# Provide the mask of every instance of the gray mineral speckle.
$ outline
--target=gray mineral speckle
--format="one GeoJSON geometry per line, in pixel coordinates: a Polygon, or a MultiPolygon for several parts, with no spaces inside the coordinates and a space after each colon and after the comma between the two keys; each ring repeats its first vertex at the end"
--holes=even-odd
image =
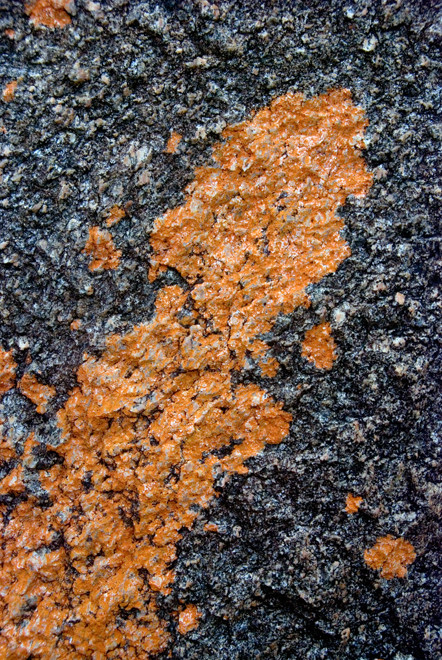
{"type": "MultiPolygon", "coordinates": [[[[7,432],[19,448],[33,428],[50,444],[60,443],[55,417],[74,385],[83,354],[100,355],[106,334],[126,331],[151,318],[157,289],[182,280],[172,268],[153,284],[148,281],[149,233],[156,217],[180,203],[196,167],[209,162],[211,149],[224,127],[250,116],[251,112],[291,89],[311,96],[335,87],[347,87],[368,118],[366,161],[375,181],[366,199],[350,198],[341,210],[351,254],[336,272],[309,290],[312,304],[278,320],[266,338],[282,366],[274,379],[262,378],[253,366],[238,375],[239,381],[260,383],[294,416],[289,437],[249,461],[249,474],[218,479],[219,495],[179,542],[172,593],[160,600],[165,618],[183,602],[196,604],[202,615],[199,627],[182,637],[171,623],[173,646],[160,657],[206,660],[376,660],[434,660],[442,655],[439,614],[441,493],[438,436],[441,403],[438,396],[440,306],[437,265],[440,209],[441,7],[439,0],[261,0],[101,0],[70,3],[71,25],[59,30],[33,27],[18,0],[0,0],[0,86],[18,80],[14,100],[0,103],[0,345],[14,349],[19,378],[29,368],[57,391],[43,416],[16,388],[6,394],[0,405],[7,432]],[[412,542],[417,555],[406,579],[384,580],[364,563],[362,552],[388,533],[412,542]],[[125,208],[126,216],[111,228],[115,243],[123,254],[119,270],[90,273],[84,248],[90,226],[103,225],[106,212],[114,203],[125,208]],[[300,346],[305,330],[325,318],[331,323],[339,357],[330,371],[320,371],[301,357],[300,346]],[[364,497],[357,516],[343,512],[348,491],[364,497]],[[175,155],[164,152],[172,129],[184,136],[175,155]],[[217,533],[203,530],[206,522],[217,523],[217,533]],[[75,332],[69,325],[77,318],[83,323],[75,332]]],[[[55,458],[43,453],[26,467],[26,488],[49,507],[36,475],[55,458]]]]}

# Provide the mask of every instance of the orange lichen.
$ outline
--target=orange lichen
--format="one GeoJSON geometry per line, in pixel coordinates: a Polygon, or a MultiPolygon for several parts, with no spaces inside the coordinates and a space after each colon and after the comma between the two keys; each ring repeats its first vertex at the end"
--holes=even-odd
{"type": "Polygon", "coordinates": [[[25,10],[33,24],[37,26],[43,26],[53,28],[61,28],[66,26],[71,22],[71,18],[67,10],[72,3],[72,0],[32,0],[26,3],[25,10]]]}
{"type": "Polygon", "coordinates": [[[9,82],[4,88],[2,93],[2,97],[5,102],[11,102],[14,98],[16,89],[18,84],[16,80],[9,82]]]}
{"type": "Polygon", "coordinates": [[[126,213],[124,209],[117,205],[113,205],[109,210],[107,215],[106,222],[107,226],[110,227],[115,224],[119,222],[121,219],[125,217],[126,213]]]}
{"type": "Polygon", "coordinates": [[[194,629],[198,626],[198,622],[201,617],[201,611],[200,613],[195,605],[189,604],[184,610],[180,612],[179,617],[179,622],[178,629],[180,634],[184,635],[194,629]]]}
{"type": "Polygon", "coordinates": [[[302,343],[302,350],[301,355],[314,364],[316,368],[328,370],[331,369],[336,358],[336,345],[331,334],[331,327],[329,323],[321,323],[306,331],[304,340],[302,343]]]}
{"type": "MultiPolygon", "coordinates": [[[[0,639],[17,657],[58,658],[145,658],[166,648],[171,636],[157,610],[156,595],[170,593],[179,538],[215,496],[215,476],[222,471],[247,474],[246,462],[269,444],[279,444],[288,433],[291,416],[258,385],[235,384],[234,373],[253,359],[267,376],[275,375],[279,364],[260,335],[270,330],[279,312],[288,313],[307,301],[305,288],[335,270],[350,251],[340,234],[344,222],[335,213],[349,194],[364,195],[372,182],[360,152],[366,120],[345,89],[307,100],[301,95],[287,94],[242,123],[224,131],[225,142],[214,147],[214,165],[198,168],[183,205],[164,214],[156,223],[150,240],[153,250],[150,280],[170,265],[188,282],[187,290],[171,285],[159,290],[153,321],[135,327],[129,334],[109,336],[101,357],[87,356],[77,373],[77,384],[58,417],[64,440],[55,450],[62,460],[39,477],[53,504],[37,514],[40,537],[47,532],[39,547],[48,547],[54,534],[63,534],[63,544],[44,566],[50,577],[23,561],[23,572],[6,579],[15,600],[0,613],[0,623],[5,623],[0,639]],[[16,612],[26,611],[25,624],[16,612]],[[24,582],[28,573],[32,590],[24,582]]],[[[22,547],[30,513],[27,502],[17,507],[3,533],[22,547]]],[[[179,627],[196,626],[199,614],[193,604],[179,614],[179,627]]]]}
{"type": "MultiPolygon", "coordinates": [[[[0,482],[0,495],[16,495],[25,491],[25,486],[23,480],[23,470],[21,466],[17,466],[10,471],[0,482]]],[[[2,457],[9,452],[2,446],[4,441],[0,440],[0,460],[6,460],[2,457]]],[[[12,452],[11,458],[15,458],[15,452],[12,452]]]]}
{"type": "Polygon", "coordinates": [[[168,140],[165,150],[165,152],[170,154],[174,154],[177,152],[180,141],[181,143],[182,135],[175,131],[172,131],[172,132],[168,140]]]}
{"type": "Polygon", "coordinates": [[[4,30],[4,35],[11,39],[11,40],[15,38],[15,30],[9,28],[4,30]]]}
{"type": "Polygon", "coordinates": [[[0,348],[0,396],[2,395],[14,387],[15,379],[15,372],[17,365],[13,358],[13,350],[5,351],[1,345],[0,348]]]}
{"type": "Polygon", "coordinates": [[[115,248],[111,234],[106,230],[102,230],[97,226],[89,228],[89,236],[84,248],[83,252],[93,257],[89,265],[89,270],[93,271],[98,270],[104,270],[115,269],[118,267],[121,255],[121,251],[115,248]]]}
{"type": "Polygon", "coordinates": [[[217,532],[219,531],[219,528],[217,524],[213,523],[206,523],[204,526],[204,531],[217,532]]]}
{"type": "MultiPolygon", "coordinates": [[[[16,454],[14,448],[11,443],[10,440],[3,436],[3,428],[4,420],[0,419],[0,462],[8,462],[11,458],[15,458],[16,454]]],[[[3,484],[3,480],[1,483],[3,484]]]]}
{"type": "Polygon", "coordinates": [[[70,324],[70,329],[74,331],[74,330],[78,330],[81,326],[82,325],[82,321],[79,319],[74,319],[70,324]]]}
{"type": "Polygon", "coordinates": [[[36,406],[36,411],[41,414],[45,413],[47,409],[47,405],[49,401],[56,393],[55,387],[41,384],[33,374],[25,374],[19,382],[18,386],[23,395],[30,399],[36,406]]]}
{"type": "MultiPolygon", "coordinates": [[[[45,638],[46,632],[55,630],[63,624],[65,617],[63,609],[69,606],[63,584],[58,581],[66,561],[66,554],[63,548],[53,549],[49,547],[57,538],[57,527],[53,527],[54,521],[52,511],[38,506],[33,496],[19,502],[10,519],[5,517],[2,522],[2,542],[0,546],[0,617],[2,629],[0,636],[0,657],[10,660],[28,658],[35,648],[37,658],[61,658],[55,646],[56,636],[45,638]],[[29,616],[35,604],[40,604],[38,616],[29,616]],[[11,645],[8,640],[14,640],[11,645]]],[[[21,455],[17,455],[10,444],[8,451],[8,459],[13,457],[18,464],[0,483],[1,495],[19,495],[25,491],[23,476],[25,468],[33,465],[33,450],[38,444],[32,432],[26,441],[21,455]]]]}
{"type": "Polygon", "coordinates": [[[349,514],[353,514],[357,513],[359,508],[363,501],[363,498],[358,496],[354,496],[353,494],[349,493],[348,494],[346,499],[346,503],[345,512],[349,514]]]}
{"type": "Polygon", "coordinates": [[[364,559],[368,566],[374,570],[381,569],[380,576],[386,579],[391,579],[395,577],[404,578],[407,574],[406,566],[412,564],[417,557],[412,544],[402,538],[394,538],[391,534],[385,537],[378,538],[375,544],[371,549],[364,552],[364,559]]]}

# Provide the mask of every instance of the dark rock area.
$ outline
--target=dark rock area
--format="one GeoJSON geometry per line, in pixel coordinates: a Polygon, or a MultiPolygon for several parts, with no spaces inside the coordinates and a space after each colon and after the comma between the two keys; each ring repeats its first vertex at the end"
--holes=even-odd
{"type": "MultiPolygon", "coordinates": [[[[180,541],[173,593],[160,601],[165,619],[181,602],[194,603],[203,614],[199,627],[184,637],[177,633],[170,657],[205,660],[300,659],[373,660],[434,660],[440,656],[440,466],[437,449],[440,402],[438,391],[440,305],[437,267],[441,188],[439,171],[442,122],[440,115],[442,14],[440,1],[246,0],[76,0],[71,25],[59,30],[32,27],[19,0],[0,0],[0,69],[2,89],[10,80],[19,80],[13,102],[1,102],[0,135],[0,345],[14,349],[20,377],[27,365],[58,391],[43,416],[15,389],[3,397],[0,412],[20,440],[34,427],[55,444],[59,433],[53,416],[68,397],[84,353],[100,355],[107,334],[126,331],[151,318],[157,289],[182,279],[172,269],[153,284],[148,283],[149,232],[156,217],[179,203],[197,165],[209,162],[211,149],[224,127],[249,116],[252,110],[291,90],[311,96],[335,87],[347,87],[368,116],[366,161],[375,178],[366,199],[350,199],[341,212],[352,254],[339,269],[309,291],[313,304],[277,321],[267,340],[282,365],[276,378],[263,379],[252,369],[239,375],[239,380],[261,384],[294,415],[289,437],[249,462],[250,474],[219,481],[219,496],[180,541]],[[91,274],[83,251],[90,225],[102,225],[105,212],[115,203],[125,208],[128,215],[111,229],[116,246],[123,254],[119,270],[91,274]],[[362,552],[387,533],[409,540],[418,554],[405,579],[384,580],[365,564],[362,552]],[[330,321],[340,355],[330,371],[321,372],[300,356],[304,331],[322,320],[330,321]],[[357,516],[343,512],[348,491],[365,499],[357,516]],[[172,129],[183,135],[176,156],[163,152],[172,129]],[[203,531],[207,521],[218,524],[218,532],[203,531]],[[70,330],[73,319],[82,319],[80,330],[70,330]],[[8,28],[15,31],[14,39],[3,34],[8,28]]],[[[42,450],[34,468],[42,470],[57,459],[42,450]]]]}

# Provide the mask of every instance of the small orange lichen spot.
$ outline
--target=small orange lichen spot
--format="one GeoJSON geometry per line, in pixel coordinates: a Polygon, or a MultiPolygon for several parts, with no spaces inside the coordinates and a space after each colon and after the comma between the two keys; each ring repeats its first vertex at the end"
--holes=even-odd
{"type": "Polygon", "coordinates": [[[321,323],[306,331],[304,340],[302,343],[302,350],[301,355],[314,364],[318,368],[327,370],[331,369],[336,358],[336,345],[331,334],[331,327],[329,323],[321,323]]]}
{"type": "Polygon", "coordinates": [[[364,558],[369,567],[375,570],[381,569],[380,576],[386,579],[391,579],[395,577],[405,577],[407,574],[406,566],[413,563],[416,558],[416,554],[412,544],[402,538],[394,538],[391,534],[384,537],[378,538],[375,545],[371,549],[364,552],[364,558]]]}
{"type": "Polygon", "coordinates": [[[11,40],[15,38],[15,30],[11,29],[5,29],[4,31],[4,35],[7,36],[11,40]]]}
{"type": "Polygon", "coordinates": [[[23,472],[22,468],[19,466],[10,471],[0,482],[0,495],[16,495],[26,490],[23,480],[23,472]]]}
{"type": "Polygon", "coordinates": [[[35,375],[31,374],[25,374],[19,382],[19,390],[36,405],[36,411],[41,414],[46,412],[48,401],[57,393],[54,387],[39,383],[35,375]]]}
{"type": "Polygon", "coordinates": [[[182,135],[175,131],[172,131],[172,132],[168,140],[166,147],[165,152],[170,154],[174,154],[177,152],[179,144],[182,138],[182,135]]]}
{"type": "Polygon", "coordinates": [[[78,330],[81,326],[82,325],[82,321],[79,319],[74,319],[70,324],[70,329],[74,331],[74,330],[78,330]]]}
{"type": "Polygon", "coordinates": [[[11,102],[14,98],[16,89],[18,84],[16,80],[9,82],[4,88],[2,93],[2,97],[5,102],[11,102]]]}
{"type": "Polygon", "coordinates": [[[89,270],[93,271],[98,270],[102,270],[117,269],[121,255],[121,251],[115,248],[111,234],[106,230],[102,230],[97,226],[89,228],[89,236],[83,251],[92,257],[92,261],[89,265],[89,270]]]}
{"type": "MultiPolygon", "coordinates": [[[[2,433],[0,433],[0,461],[3,462],[9,461],[12,458],[16,458],[16,453],[12,445],[8,439],[4,437],[2,433]]],[[[0,419],[0,431],[2,431],[2,427],[4,423],[4,419],[0,419]]]]}
{"type": "Polygon", "coordinates": [[[363,501],[363,497],[355,496],[350,493],[348,493],[346,500],[346,504],[345,511],[349,514],[353,514],[357,513],[358,510],[363,501]]]}
{"type": "MultiPolygon", "coordinates": [[[[207,508],[216,495],[215,484],[219,472],[247,474],[247,460],[259,454],[267,444],[278,444],[287,436],[292,416],[259,385],[236,383],[235,372],[254,361],[268,377],[276,373],[279,365],[262,336],[271,329],[277,317],[307,303],[306,288],[334,271],[351,252],[340,232],[344,225],[337,212],[350,194],[365,196],[372,182],[361,153],[366,122],[363,111],[353,105],[349,90],[336,90],[307,100],[300,94],[286,94],[241,123],[223,131],[224,142],[214,146],[213,163],[197,169],[182,204],[156,219],[150,241],[152,252],[150,280],[171,266],[188,282],[185,289],[175,285],[158,289],[153,320],[135,327],[129,334],[109,336],[101,356],[86,356],[77,373],[77,384],[58,415],[63,441],[55,450],[62,460],[40,475],[41,486],[47,491],[51,506],[33,512],[31,500],[19,504],[9,519],[3,537],[9,540],[6,550],[14,556],[3,582],[9,600],[0,612],[0,655],[5,648],[13,657],[76,658],[145,658],[166,649],[172,637],[157,605],[158,594],[169,594],[175,575],[173,567],[182,530],[191,528],[201,509],[207,508]],[[62,534],[65,543],[44,562],[28,551],[51,543],[33,539],[35,526],[40,537],[62,534]],[[138,616],[120,616],[136,608],[138,616]]],[[[92,227],[87,250],[99,268],[115,252],[109,234],[92,227]]],[[[201,615],[192,604],[179,615],[180,633],[192,629],[201,615]]]]}
{"type": "Polygon", "coordinates": [[[25,10],[33,24],[37,26],[43,26],[53,28],[61,28],[66,26],[71,22],[71,18],[68,12],[69,6],[72,5],[72,0],[32,0],[26,3],[25,10]]]}
{"type": "Polygon", "coordinates": [[[109,209],[106,221],[107,226],[110,227],[115,224],[119,222],[121,219],[125,217],[126,213],[124,209],[117,205],[114,205],[109,209]]]}
{"type": "Polygon", "coordinates": [[[14,387],[15,379],[15,372],[17,365],[13,358],[13,350],[5,351],[1,345],[0,347],[0,396],[14,387]]]}
{"type": "MultiPolygon", "coordinates": [[[[17,495],[25,491],[26,489],[23,479],[23,471],[21,465],[15,465],[4,477],[0,479],[0,495],[17,495]]],[[[0,461],[5,464],[12,459],[17,460],[17,456],[14,448],[10,440],[4,437],[0,431],[0,461]]],[[[0,420],[0,430],[3,423],[3,420],[0,420]]],[[[0,571],[0,583],[1,581],[1,569],[0,571]]],[[[3,559],[0,552],[0,559],[3,559]]]]}
{"type": "Polygon", "coordinates": [[[180,634],[184,635],[194,629],[198,626],[198,622],[201,617],[201,613],[200,613],[195,605],[188,605],[179,615],[179,622],[178,629],[180,634]]]}
{"type": "Polygon", "coordinates": [[[204,526],[204,531],[215,532],[219,531],[219,528],[217,524],[213,523],[206,523],[204,526]]]}

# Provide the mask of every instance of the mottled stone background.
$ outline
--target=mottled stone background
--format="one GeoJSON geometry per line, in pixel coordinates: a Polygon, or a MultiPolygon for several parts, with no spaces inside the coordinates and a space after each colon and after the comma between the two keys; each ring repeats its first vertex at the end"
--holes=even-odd
{"type": "MultiPolygon", "coordinates": [[[[437,530],[441,499],[437,484],[438,353],[437,222],[440,211],[440,74],[441,4],[436,1],[311,1],[138,0],[76,1],[70,26],[57,30],[32,27],[20,0],[0,0],[1,86],[17,78],[15,99],[2,104],[0,211],[0,344],[15,350],[19,377],[27,363],[58,391],[45,415],[37,415],[32,404],[15,389],[4,397],[0,412],[19,441],[36,427],[47,440],[58,441],[54,413],[65,402],[84,352],[100,354],[106,333],[126,331],[151,317],[157,288],[180,280],[172,269],[152,286],[147,279],[149,231],[156,216],[179,203],[195,166],[207,162],[224,126],[242,119],[277,95],[293,90],[310,96],[334,87],[348,87],[369,118],[366,159],[376,181],[366,199],[350,200],[342,210],[352,256],[309,292],[314,304],[278,321],[269,339],[282,366],[276,379],[261,379],[253,370],[239,377],[267,388],[295,416],[289,438],[250,461],[250,473],[219,484],[220,495],[180,543],[173,594],[162,600],[165,618],[181,601],[195,603],[203,614],[199,628],[183,637],[177,634],[171,657],[206,660],[291,659],[418,660],[439,658],[437,530]],[[129,215],[111,230],[123,254],[120,269],[99,274],[89,272],[83,251],[90,225],[99,224],[105,211],[115,203],[125,206],[129,215]],[[407,578],[385,581],[363,563],[363,550],[388,533],[408,539],[418,552],[407,578]],[[330,372],[321,372],[300,356],[304,330],[323,320],[330,320],[340,356],[330,372]],[[343,510],[349,490],[365,498],[358,515],[348,516],[343,510]],[[163,153],[172,128],[183,135],[178,155],[163,153]],[[203,532],[206,521],[218,523],[219,533],[203,532]],[[81,317],[82,329],[72,332],[70,322],[81,317]],[[4,29],[15,29],[15,39],[4,36],[4,29]]],[[[35,470],[51,465],[52,453],[43,454],[35,470]]]]}

